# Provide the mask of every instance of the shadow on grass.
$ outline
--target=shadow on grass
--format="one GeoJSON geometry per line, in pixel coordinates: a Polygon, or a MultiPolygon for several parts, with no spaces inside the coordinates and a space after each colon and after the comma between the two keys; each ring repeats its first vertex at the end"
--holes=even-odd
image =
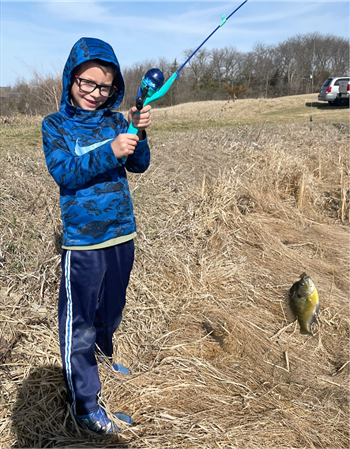
{"type": "Polygon", "coordinates": [[[56,229],[55,227],[54,234],[54,240],[55,254],[60,255],[61,255],[62,251],[63,238],[62,229],[56,229]]]}
{"type": "Polygon", "coordinates": [[[348,103],[343,105],[336,105],[332,104],[331,106],[328,102],[320,102],[314,101],[316,102],[307,102],[304,104],[308,107],[316,108],[322,110],[334,110],[350,108],[348,103]]]}
{"type": "Polygon", "coordinates": [[[34,448],[73,447],[106,448],[110,447],[119,448],[129,447],[119,437],[107,437],[90,435],[76,425],[66,401],[66,391],[61,368],[56,365],[46,365],[33,368],[20,387],[12,415],[12,425],[13,431],[17,438],[14,448],[34,448]]]}

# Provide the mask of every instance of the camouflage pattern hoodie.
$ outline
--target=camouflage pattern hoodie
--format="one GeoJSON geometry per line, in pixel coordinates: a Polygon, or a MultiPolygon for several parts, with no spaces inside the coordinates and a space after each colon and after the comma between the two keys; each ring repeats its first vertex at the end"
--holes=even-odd
{"type": "Polygon", "coordinates": [[[117,58],[111,46],[103,41],[93,38],[82,38],[73,46],[64,68],[62,97],[59,111],[44,118],[42,125],[43,144],[48,170],[60,188],[60,201],[63,226],[63,247],[70,249],[83,249],[92,245],[107,246],[133,238],[136,231],[136,226],[126,172],[142,173],[148,168],[150,161],[150,153],[147,138],[138,142],[134,154],[124,161],[115,157],[110,143],[118,134],[127,132],[128,124],[123,115],[114,111],[120,104],[124,95],[124,84],[117,58]],[[70,101],[70,94],[73,71],[79,65],[94,58],[114,64],[118,76],[116,93],[99,109],[92,111],[86,110],[73,106],[70,101]]]}

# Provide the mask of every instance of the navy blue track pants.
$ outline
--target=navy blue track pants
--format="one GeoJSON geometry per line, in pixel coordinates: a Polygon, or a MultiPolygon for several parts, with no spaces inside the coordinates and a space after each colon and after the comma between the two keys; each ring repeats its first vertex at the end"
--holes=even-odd
{"type": "Polygon", "coordinates": [[[112,337],[122,318],[122,313],[125,303],[126,292],[134,259],[134,240],[119,245],[97,250],[62,250],[62,275],[59,296],[58,310],[60,347],[64,374],[68,394],[74,414],[80,415],[95,412],[98,407],[98,397],[101,387],[95,353],[97,344],[106,357],[112,357],[113,352],[112,337]]]}

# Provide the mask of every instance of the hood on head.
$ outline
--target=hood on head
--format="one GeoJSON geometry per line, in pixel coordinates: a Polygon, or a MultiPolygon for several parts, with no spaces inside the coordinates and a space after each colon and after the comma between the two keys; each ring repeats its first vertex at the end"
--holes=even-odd
{"type": "Polygon", "coordinates": [[[61,108],[64,108],[68,106],[72,107],[70,101],[70,92],[72,83],[72,79],[74,71],[79,65],[87,61],[96,60],[101,60],[112,64],[115,68],[117,75],[114,80],[117,87],[116,93],[103,104],[103,109],[107,108],[114,109],[120,105],[124,95],[124,83],[117,58],[112,47],[107,43],[99,39],[93,38],[81,38],[73,46],[66,62],[63,72],[63,85],[61,103],[61,108]]]}

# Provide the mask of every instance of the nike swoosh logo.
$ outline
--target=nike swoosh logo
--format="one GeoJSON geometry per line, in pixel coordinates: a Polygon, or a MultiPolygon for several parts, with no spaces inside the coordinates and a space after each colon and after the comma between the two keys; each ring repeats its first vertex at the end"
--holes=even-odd
{"type": "Polygon", "coordinates": [[[103,145],[108,142],[112,141],[113,140],[112,138],[99,142],[98,142],[89,146],[81,147],[79,144],[79,139],[76,140],[75,153],[79,156],[81,156],[103,145]]]}

